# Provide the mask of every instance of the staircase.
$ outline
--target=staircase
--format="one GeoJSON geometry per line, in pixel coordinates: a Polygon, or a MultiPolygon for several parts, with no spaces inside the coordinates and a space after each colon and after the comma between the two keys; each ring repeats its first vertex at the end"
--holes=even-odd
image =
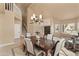
{"type": "Polygon", "coordinates": [[[22,24],[22,31],[23,35],[25,35],[27,31],[27,27],[26,29],[27,25],[27,24],[23,19],[22,24]]]}

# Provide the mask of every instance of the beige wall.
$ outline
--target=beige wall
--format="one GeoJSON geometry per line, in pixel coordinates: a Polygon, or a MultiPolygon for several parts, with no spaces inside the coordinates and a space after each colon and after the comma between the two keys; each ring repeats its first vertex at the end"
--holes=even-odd
{"type": "Polygon", "coordinates": [[[4,13],[4,4],[0,3],[0,13],[4,13]]]}
{"type": "Polygon", "coordinates": [[[14,22],[13,24],[14,20],[14,17],[12,13],[8,13],[8,12],[4,14],[0,14],[0,44],[9,43],[13,42],[14,34],[14,22]]]}
{"type": "MultiPolygon", "coordinates": [[[[14,27],[15,29],[14,24],[18,22],[15,21],[17,17],[17,19],[18,19],[20,24],[22,25],[22,17],[21,13],[16,15],[16,13],[10,11],[4,10],[4,13],[0,13],[0,44],[2,44],[13,43],[14,41],[15,34],[14,27]]],[[[3,5],[2,3],[1,5],[3,5]]],[[[4,7],[3,6],[3,8],[4,8],[4,7]]],[[[0,9],[0,11],[1,11],[1,10],[0,9]]],[[[21,27],[21,29],[22,29],[22,28],[21,27]]]]}

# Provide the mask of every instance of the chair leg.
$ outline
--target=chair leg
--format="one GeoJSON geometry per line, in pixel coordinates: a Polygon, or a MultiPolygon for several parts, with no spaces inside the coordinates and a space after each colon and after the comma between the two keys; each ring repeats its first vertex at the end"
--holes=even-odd
{"type": "Polygon", "coordinates": [[[13,56],[15,56],[15,53],[13,48],[11,49],[13,56]]]}
{"type": "Polygon", "coordinates": [[[23,52],[25,52],[26,47],[24,45],[23,48],[23,52]]]}
{"type": "Polygon", "coordinates": [[[56,55],[59,56],[59,53],[56,55]]]}
{"type": "Polygon", "coordinates": [[[27,50],[25,54],[25,55],[29,56],[29,52],[27,50]]]}
{"type": "Polygon", "coordinates": [[[25,52],[25,55],[27,55],[27,52],[25,52]]]}

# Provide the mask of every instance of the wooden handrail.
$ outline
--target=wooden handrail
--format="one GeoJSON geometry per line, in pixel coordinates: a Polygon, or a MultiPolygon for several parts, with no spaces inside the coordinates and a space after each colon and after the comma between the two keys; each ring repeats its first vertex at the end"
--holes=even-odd
{"type": "Polygon", "coordinates": [[[25,30],[27,33],[27,27],[26,29],[27,24],[23,21],[23,23],[22,23],[25,30]]]}

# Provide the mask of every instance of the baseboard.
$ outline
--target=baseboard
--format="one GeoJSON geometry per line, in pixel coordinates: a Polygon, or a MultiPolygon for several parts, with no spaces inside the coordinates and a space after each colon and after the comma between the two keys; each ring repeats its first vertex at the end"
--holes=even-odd
{"type": "Polygon", "coordinates": [[[10,42],[12,43],[0,44],[0,48],[4,47],[15,44],[15,42],[10,42]]]}

